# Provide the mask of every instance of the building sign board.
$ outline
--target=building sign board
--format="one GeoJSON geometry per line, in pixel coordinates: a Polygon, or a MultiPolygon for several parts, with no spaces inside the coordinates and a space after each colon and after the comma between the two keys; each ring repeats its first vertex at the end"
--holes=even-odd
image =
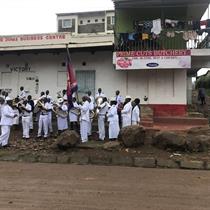
{"type": "Polygon", "coordinates": [[[191,68],[191,50],[158,50],[154,51],[128,51],[116,52],[115,62],[116,64],[116,69],[119,70],[124,70],[145,69],[186,69],[191,68]]]}
{"type": "Polygon", "coordinates": [[[22,35],[18,35],[4,36],[0,36],[0,47],[6,47],[23,46],[39,45],[52,44],[60,44],[67,43],[70,41],[71,37],[70,33],[51,33],[47,34],[40,34],[22,35]]]}

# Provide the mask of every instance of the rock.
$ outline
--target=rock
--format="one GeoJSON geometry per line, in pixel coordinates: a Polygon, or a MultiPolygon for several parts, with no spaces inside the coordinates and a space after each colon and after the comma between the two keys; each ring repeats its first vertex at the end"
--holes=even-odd
{"type": "Polygon", "coordinates": [[[61,134],[58,138],[57,141],[57,145],[59,149],[64,150],[74,147],[80,142],[80,137],[78,133],[74,131],[70,131],[68,130],[62,133],[61,134]]]}
{"type": "Polygon", "coordinates": [[[196,128],[192,128],[188,130],[188,134],[195,135],[207,135],[208,136],[209,135],[210,137],[210,127],[194,127],[196,128]]]}
{"type": "Polygon", "coordinates": [[[124,146],[129,147],[136,147],[144,144],[145,138],[145,129],[143,127],[136,125],[134,126],[128,126],[121,129],[119,136],[119,141],[121,141],[124,146]]]}
{"type": "Polygon", "coordinates": [[[210,146],[210,136],[204,135],[187,135],[186,140],[187,145],[187,149],[192,152],[203,152],[208,151],[208,149],[210,146]]]}
{"type": "Polygon", "coordinates": [[[110,141],[112,142],[108,142],[103,145],[103,149],[106,150],[118,150],[120,147],[120,142],[118,141],[110,141]]]}
{"type": "Polygon", "coordinates": [[[159,148],[163,149],[167,149],[169,148],[175,150],[185,150],[186,148],[186,137],[183,135],[178,133],[166,131],[160,131],[155,135],[153,144],[159,148]]]}

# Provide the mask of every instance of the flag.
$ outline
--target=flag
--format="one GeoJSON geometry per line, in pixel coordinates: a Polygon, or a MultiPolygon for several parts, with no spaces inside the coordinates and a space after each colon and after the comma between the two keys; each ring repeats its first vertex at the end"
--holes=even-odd
{"type": "Polygon", "coordinates": [[[69,107],[67,108],[71,109],[73,107],[72,96],[74,92],[77,92],[78,86],[77,82],[73,68],[72,62],[71,61],[70,54],[67,46],[67,60],[66,64],[67,70],[67,96],[69,107]]]}

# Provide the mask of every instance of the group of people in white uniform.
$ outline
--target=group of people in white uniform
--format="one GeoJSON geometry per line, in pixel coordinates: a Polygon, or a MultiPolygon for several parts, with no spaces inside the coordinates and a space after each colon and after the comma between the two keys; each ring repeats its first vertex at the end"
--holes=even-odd
{"type": "Polygon", "coordinates": [[[40,97],[34,106],[34,101],[31,96],[26,94],[24,87],[20,87],[20,92],[17,99],[11,100],[9,97],[2,94],[0,98],[0,106],[1,119],[0,123],[1,127],[0,146],[4,147],[8,145],[8,143],[11,125],[18,125],[21,117],[23,134],[24,139],[30,139],[30,132],[33,128],[34,116],[38,122],[38,128],[37,139],[42,137],[46,138],[53,132],[52,119],[52,113],[56,112],[58,134],[68,129],[70,121],[70,128],[80,132],[81,140],[83,142],[87,142],[89,137],[92,133],[92,126],[93,118],[97,118],[98,128],[99,140],[104,141],[107,135],[105,127],[107,118],[108,126],[108,137],[110,140],[114,140],[118,138],[119,132],[121,127],[125,127],[131,125],[136,125],[140,123],[140,99],[136,98],[132,103],[130,96],[125,96],[125,102],[120,94],[120,91],[116,91],[115,97],[112,98],[108,101],[100,87],[94,98],[89,90],[86,95],[82,97],[82,102],[79,104],[74,96],[72,100],[74,106],[69,109],[69,107],[65,89],[63,92],[62,97],[58,98],[56,102],[51,97],[48,90],[45,92],[41,92],[40,97]]]}

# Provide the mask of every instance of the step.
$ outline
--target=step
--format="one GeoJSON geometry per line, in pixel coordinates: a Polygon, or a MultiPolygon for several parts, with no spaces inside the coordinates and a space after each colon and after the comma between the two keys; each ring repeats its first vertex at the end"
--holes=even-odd
{"type": "Polygon", "coordinates": [[[207,118],[193,117],[154,117],[154,123],[162,123],[173,124],[190,125],[208,125],[209,123],[207,118]]]}
{"type": "Polygon", "coordinates": [[[141,121],[140,124],[141,125],[144,127],[153,127],[154,126],[154,122],[145,121],[141,121]]]}

